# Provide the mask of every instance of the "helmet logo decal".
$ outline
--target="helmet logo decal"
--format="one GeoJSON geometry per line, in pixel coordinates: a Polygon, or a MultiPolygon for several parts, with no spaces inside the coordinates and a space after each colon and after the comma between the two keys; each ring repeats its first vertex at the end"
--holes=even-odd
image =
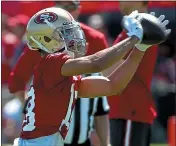
{"type": "Polygon", "coordinates": [[[45,20],[47,19],[49,22],[55,22],[57,19],[58,18],[56,14],[52,12],[46,12],[44,13],[43,13],[39,15],[34,19],[35,23],[40,24],[46,24],[45,20]]]}

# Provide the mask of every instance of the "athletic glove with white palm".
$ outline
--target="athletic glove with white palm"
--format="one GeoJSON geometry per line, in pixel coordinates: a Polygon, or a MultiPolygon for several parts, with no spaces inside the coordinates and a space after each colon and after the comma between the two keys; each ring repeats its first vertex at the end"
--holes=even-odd
{"type": "Polygon", "coordinates": [[[124,16],[122,22],[123,20],[123,25],[127,32],[127,34],[129,37],[134,36],[135,36],[139,39],[139,43],[140,43],[143,37],[143,30],[142,26],[140,22],[141,17],[137,19],[136,18],[138,15],[138,11],[136,10],[137,11],[133,11],[130,15],[126,16],[124,16]]]}

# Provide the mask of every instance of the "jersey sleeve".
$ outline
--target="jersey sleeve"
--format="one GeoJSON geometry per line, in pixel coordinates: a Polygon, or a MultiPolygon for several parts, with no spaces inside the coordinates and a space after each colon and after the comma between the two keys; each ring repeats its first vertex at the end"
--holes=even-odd
{"type": "Polygon", "coordinates": [[[24,90],[25,88],[26,83],[29,81],[32,76],[34,67],[38,61],[39,61],[41,57],[40,58],[40,53],[38,51],[34,51],[27,49],[25,49],[25,50],[18,60],[17,63],[14,68],[10,74],[9,81],[9,89],[11,93],[14,93],[21,90],[24,90]]]}
{"type": "Polygon", "coordinates": [[[70,56],[66,54],[62,53],[57,53],[59,54],[52,55],[48,55],[48,57],[46,59],[46,63],[45,67],[46,66],[43,70],[43,75],[42,80],[44,81],[44,85],[46,89],[52,88],[52,87],[57,85],[65,79],[68,77],[66,77],[61,75],[61,69],[63,64],[69,59],[70,59],[70,56]]]}

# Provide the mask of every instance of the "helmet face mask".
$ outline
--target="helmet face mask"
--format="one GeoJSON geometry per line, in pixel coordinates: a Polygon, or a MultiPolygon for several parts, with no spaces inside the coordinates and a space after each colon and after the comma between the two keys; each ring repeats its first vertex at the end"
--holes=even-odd
{"type": "Polygon", "coordinates": [[[64,39],[67,49],[75,54],[75,56],[80,57],[84,56],[86,53],[86,42],[85,38],[84,33],[77,22],[75,22],[68,24],[64,25],[62,29],[60,31],[64,39]]]}
{"type": "Polygon", "coordinates": [[[85,55],[86,51],[86,42],[84,34],[78,23],[69,15],[68,16],[68,12],[62,9],[58,8],[48,8],[48,9],[47,13],[53,16],[56,15],[57,19],[53,21],[50,20],[52,19],[48,19],[42,20],[42,24],[37,21],[38,23],[35,23],[36,18],[38,18],[37,20],[41,20],[38,17],[44,13],[40,13],[38,16],[37,14],[32,17],[28,24],[27,29],[27,35],[28,45],[30,49],[35,50],[40,49],[48,53],[54,53],[64,48],[64,49],[68,54],[72,54],[72,57],[76,57],[74,56],[80,57],[85,55]]]}

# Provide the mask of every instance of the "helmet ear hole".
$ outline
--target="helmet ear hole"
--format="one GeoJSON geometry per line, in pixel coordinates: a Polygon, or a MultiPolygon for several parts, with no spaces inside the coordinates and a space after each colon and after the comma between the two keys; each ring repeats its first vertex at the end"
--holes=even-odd
{"type": "Polygon", "coordinates": [[[46,36],[44,36],[44,38],[45,42],[49,43],[51,40],[52,39],[46,36]]]}

